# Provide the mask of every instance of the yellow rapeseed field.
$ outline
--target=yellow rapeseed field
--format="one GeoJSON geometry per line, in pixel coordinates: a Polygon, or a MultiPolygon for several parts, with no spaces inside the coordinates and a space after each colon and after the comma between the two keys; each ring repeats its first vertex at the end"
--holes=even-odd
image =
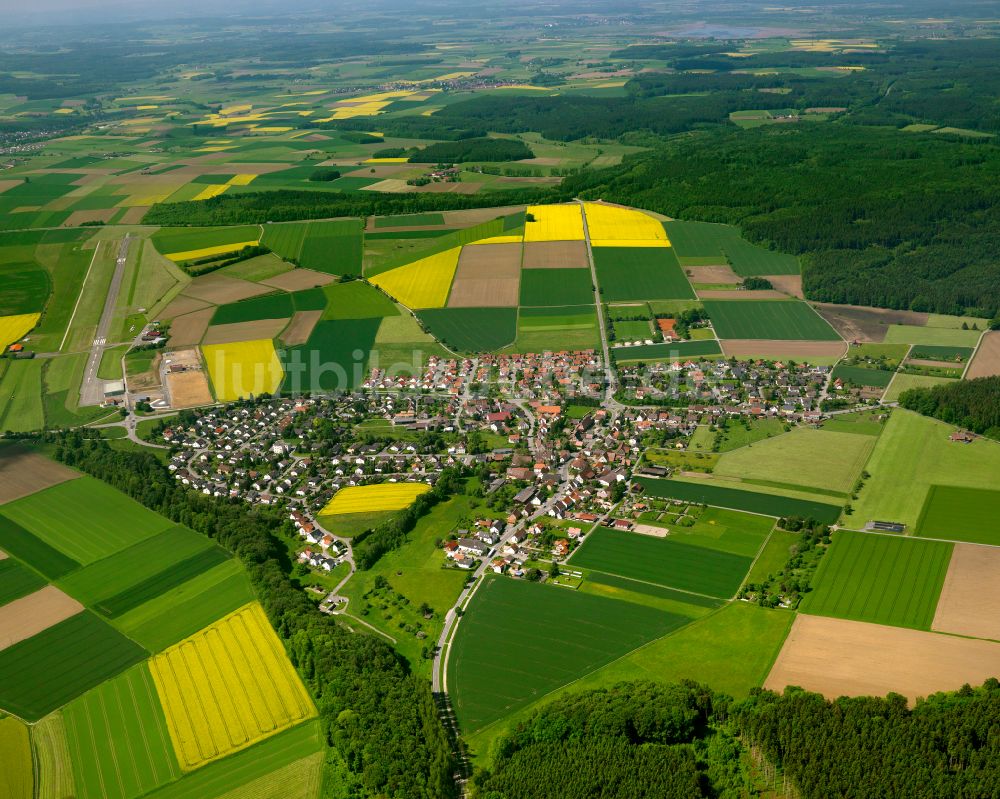
{"type": "Polygon", "coordinates": [[[410,264],[387,271],[372,278],[370,282],[379,287],[403,304],[410,308],[437,308],[444,307],[447,301],[451,285],[458,263],[461,247],[455,247],[444,252],[421,259],[410,264]]]}
{"type": "Polygon", "coordinates": [[[470,242],[470,245],[506,244],[507,243],[521,243],[523,237],[520,235],[499,235],[470,242]]]}
{"type": "Polygon", "coordinates": [[[372,512],[401,510],[409,506],[416,498],[431,488],[425,483],[384,483],[371,485],[350,487],[339,490],[323,509],[320,514],[325,516],[372,512]]]}
{"type": "Polygon", "coordinates": [[[232,401],[251,395],[258,396],[275,392],[280,386],[284,376],[284,372],[275,351],[273,343],[269,338],[259,340],[202,346],[202,350],[217,399],[224,401],[232,401]]]}
{"type": "Polygon", "coordinates": [[[228,181],[228,185],[235,186],[243,186],[248,185],[258,176],[255,174],[236,174],[228,181]]]}
{"type": "Polygon", "coordinates": [[[208,184],[193,198],[193,201],[200,201],[207,200],[222,194],[228,190],[230,184],[208,184]]]}
{"type": "Polygon", "coordinates": [[[547,241],[583,240],[584,236],[582,216],[580,206],[576,203],[563,205],[550,205],[528,206],[527,213],[533,216],[536,221],[526,223],[524,241],[528,242],[547,241]]]}
{"type": "Polygon", "coordinates": [[[654,247],[667,248],[671,246],[668,240],[660,239],[639,239],[635,240],[627,239],[616,239],[606,240],[596,239],[592,237],[591,242],[592,247],[628,247],[632,248],[639,247],[654,247]]]}
{"type": "Polygon", "coordinates": [[[404,163],[408,162],[408,157],[383,157],[381,158],[371,158],[365,159],[364,163],[371,164],[383,164],[404,163]]]}
{"type": "Polygon", "coordinates": [[[661,222],[646,214],[635,210],[597,203],[584,203],[589,235],[592,241],[615,241],[630,242],[619,246],[634,246],[634,241],[668,241],[664,227],[661,222]]]}
{"type": "Polygon", "coordinates": [[[8,346],[16,342],[36,326],[40,318],[40,313],[31,313],[18,315],[0,316],[0,353],[4,352],[8,346]]]}
{"type": "Polygon", "coordinates": [[[242,749],[316,715],[316,709],[258,603],[253,603],[238,610],[152,658],[149,666],[166,719],[169,734],[181,769],[188,771],[242,749]]]}
{"type": "Polygon", "coordinates": [[[208,247],[166,254],[167,258],[175,262],[196,259],[216,255],[220,255],[231,252],[236,252],[248,246],[259,246],[259,240],[249,241],[208,247]]]}

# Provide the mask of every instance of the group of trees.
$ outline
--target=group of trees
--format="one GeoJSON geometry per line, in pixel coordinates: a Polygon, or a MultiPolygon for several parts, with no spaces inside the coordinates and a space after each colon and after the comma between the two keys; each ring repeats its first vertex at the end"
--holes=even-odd
{"type": "Polygon", "coordinates": [[[915,388],[903,392],[898,403],[903,407],[966,429],[1000,440],[1000,377],[992,376],[969,380],[957,381],[924,388],[915,388]]]}
{"type": "Polygon", "coordinates": [[[384,796],[438,799],[455,796],[453,746],[439,717],[428,681],[412,674],[406,661],[388,644],[375,637],[351,633],[333,617],[325,615],[290,578],[292,569],[286,544],[277,534],[290,525],[284,512],[264,507],[251,508],[238,501],[217,500],[182,487],[152,454],[113,450],[103,440],[86,438],[78,431],[45,434],[57,459],[105,481],[151,509],[212,538],[243,561],[260,602],[315,699],[329,747],[326,766],[331,784],[337,784],[341,796],[384,796]]]}
{"type": "Polygon", "coordinates": [[[439,142],[417,150],[408,159],[410,163],[459,163],[479,161],[486,162],[502,162],[533,158],[535,153],[523,142],[515,139],[501,139],[482,137],[453,141],[439,142]]]}

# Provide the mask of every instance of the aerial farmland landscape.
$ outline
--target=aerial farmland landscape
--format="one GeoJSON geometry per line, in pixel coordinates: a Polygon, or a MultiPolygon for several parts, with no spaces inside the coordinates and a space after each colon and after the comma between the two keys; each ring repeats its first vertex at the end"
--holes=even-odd
{"type": "Polygon", "coordinates": [[[0,5],[0,729],[0,799],[983,799],[1000,796],[1000,186],[1000,3],[990,0],[790,6],[661,0],[505,3],[218,0],[153,7],[102,0],[42,0],[30,6],[0,5]]]}

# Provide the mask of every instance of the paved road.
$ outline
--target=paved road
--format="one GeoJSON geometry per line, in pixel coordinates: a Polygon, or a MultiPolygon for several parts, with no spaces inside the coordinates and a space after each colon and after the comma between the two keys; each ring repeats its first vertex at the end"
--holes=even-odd
{"type": "Polygon", "coordinates": [[[130,234],[121,241],[118,252],[115,271],[109,288],[101,318],[97,327],[80,390],[80,406],[99,405],[104,399],[103,385],[104,381],[99,378],[98,371],[105,348],[109,345],[108,338],[126,266],[128,251],[132,238],[130,234]]]}

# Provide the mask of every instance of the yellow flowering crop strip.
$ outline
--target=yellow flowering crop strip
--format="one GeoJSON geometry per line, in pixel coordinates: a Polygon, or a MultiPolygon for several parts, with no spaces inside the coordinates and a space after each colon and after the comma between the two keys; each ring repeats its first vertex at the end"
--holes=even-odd
{"type": "Polygon", "coordinates": [[[217,399],[223,401],[233,401],[245,397],[274,393],[280,386],[285,375],[270,338],[258,340],[202,346],[202,350],[217,399]]]}
{"type": "Polygon", "coordinates": [[[181,769],[189,771],[245,748],[316,715],[316,709],[258,603],[251,603],[152,658],[149,666],[166,719],[169,734],[181,769]]]}
{"type": "Polygon", "coordinates": [[[502,244],[513,243],[521,243],[524,238],[520,235],[499,235],[471,242],[466,246],[479,245],[502,244]]]}
{"type": "Polygon", "coordinates": [[[258,240],[249,241],[208,247],[166,254],[167,258],[175,262],[196,259],[216,255],[220,255],[241,250],[246,247],[260,245],[258,240]]]}
{"type": "MultiPolygon", "coordinates": [[[[658,241],[667,242],[668,238],[661,222],[642,212],[598,203],[584,203],[589,234],[592,241],[658,241]]],[[[637,246],[631,243],[623,246],[637,246]]]]}
{"type": "Polygon", "coordinates": [[[226,192],[229,188],[229,184],[209,184],[191,199],[194,201],[203,201],[220,195],[226,192]]]}
{"type": "Polygon", "coordinates": [[[372,512],[401,510],[409,506],[416,498],[431,489],[428,485],[423,483],[385,483],[379,484],[344,488],[338,491],[319,514],[325,516],[372,512]]]}
{"type": "Polygon", "coordinates": [[[18,341],[35,327],[40,319],[40,313],[29,313],[16,315],[0,316],[0,353],[4,352],[10,345],[18,341]]]}
{"type": "Polygon", "coordinates": [[[456,247],[388,271],[371,278],[370,282],[379,287],[403,304],[410,308],[437,308],[444,307],[447,301],[451,285],[458,263],[461,247],[456,247]]]}
{"type": "Polygon", "coordinates": [[[233,186],[245,186],[250,184],[258,176],[255,174],[236,174],[228,181],[228,185],[233,186]]]}
{"type": "Polygon", "coordinates": [[[527,211],[536,221],[526,223],[524,242],[582,240],[584,239],[583,223],[580,206],[576,203],[565,205],[550,205],[528,206],[527,211]]]}

